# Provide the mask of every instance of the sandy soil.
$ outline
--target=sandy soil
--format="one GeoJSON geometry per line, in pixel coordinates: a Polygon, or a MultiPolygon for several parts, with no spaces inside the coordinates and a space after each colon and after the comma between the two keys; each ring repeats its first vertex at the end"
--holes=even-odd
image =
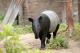
{"type": "MultiPolygon", "coordinates": [[[[52,48],[51,53],[80,53],[80,46],[79,42],[73,40],[69,40],[69,48],[67,49],[58,49],[60,50],[53,49],[52,48]]],[[[21,37],[22,42],[25,44],[29,45],[31,49],[32,47],[32,49],[35,48],[39,48],[40,46],[40,40],[38,38],[37,41],[34,37],[34,34],[32,33],[24,35],[21,37]]]]}

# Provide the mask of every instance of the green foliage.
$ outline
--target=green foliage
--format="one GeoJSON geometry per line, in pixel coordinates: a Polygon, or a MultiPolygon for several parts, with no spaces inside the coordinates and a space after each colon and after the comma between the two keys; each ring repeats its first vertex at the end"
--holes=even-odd
{"type": "Polygon", "coordinates": [[[8,36],[17,36],[18,35],[14,30],[14,28],[10,25],[1,25],[0,28],[0,40],[1,40],[7,37],[8,36]]]}
{"type": "MultiPolygon", "coordinates": [[[[4,46],[6,50],[6,53],[40,53],[42,52],[38,49],[30,49],[27,47],[25,46],[27,45],[22,44],[21,40],[20,42],[20,38],[19,34],[31,33],[32,31],[30,24],[28,27],[28,25],[24,26],[19,26],[21,25],[17,26],[14,26],[14,27],[10,25],[1,25],[0,28],[0,39],[3,40],[1,39],[6,39],[5,43],[4,41],[4,46]],[[8,37],[11,37],[9,40],[8,37]]],[[[47,46],[47,48],[54,49],[67,48],[68,48],[68,43],[65,37],[64,37],[66,33],[67,32],[65,32],[58,34],[58,35],[55,39],[51,39],[51,41],[47,46]]],[[[73,34],[74,38],[79,39],[80,39],[80,24],[75,24],[73,34]]],[[[65,24],[61,24],[59,30],[60,31],[65,30],[67,27],[67,25],[65,24]]],[[[52,52],[48,50],[50,49],[46,50],[45,51],[45,52],[43,50],[43,53],[51,53],[52,52]]],[[[2,52],[2,49],[0,49],[0,52],[2,52]]]]}
{"type": "Polygon", "coordinates": [[[0,49],[0,53],[3,53],[3,51],[1,47],[0,49]]]}
{"type": "Polygon", "coordinates": [[[68,26],[64,23],[62,23],[61,25],[60,23],[59,31],[65,30],[67,27],[68,26]]]}
{"type": "MultiPolygon", "coordinates": [[[[80,40],[80,23],[74,23],[74,28],[72,34],[72,38],[76,40],[80,40]]],[[[62,31],[66,29],[67,27],[67,25],[65,24],[61,24],[59,30],[60,31],[62,31]]],[[[59,34],[60,35],[68,36],[68,32],[66,31],[59,34]]]]}
{"type": "Polygon", "coordinates": [[[33,50],[26,50],[26,53],[41,53],[39,49],[35,49],[33,50]]]}
{"type": "Polygon", "coordinates": [[[21,34],[32,33],[32,29],[30,25],[23,26],[19,25],[17,26],[13,26],[15,27],[15,31],[19,34],[21,34]]]}
{"type": "Polygon", "coordinates": [[[17,34],[14,30],[14,28],[10,25],[1,25],[1,29],[0,36],[10,36],[17,35],[17,34]]]}
{"type": "Polygon", "coordinates": [[[51,49],[55,49],[64,48],[68,48],[68,43],[64,37],[63,36],[60,36],[56,37],[56,38],[51,40],[51,41],[47,46],[47,48],[51,49]]]}
{"type": "Polygon", "coordinates": [[[26,49],[24,45],[20,42],[20,40],[18,36],[17,37],[15,36],[13,37],[8,40],[6,40],[5,45],[4,45],[6,49],[6,53],[21,53],[25,52],[24,49],[26,49]]]}
{"type": "Polygon", "coordinates": [[[34,49],[30,49],[26,50],[26,53],[52,53],[54,52],[48,49],[44,50],[36,49],[38,48],[34,49]]]}
{"type": "Polygon", "coordinates": [[[79,31],[80,31],[80,23],[75,23],[74,28],[75,29],[79,31]]]}
{"type": "MultiPolygon", "coordinates": [[[[67,48],[68,47],[68,43],[66,39],[70,38],[66,36],[69,36],[67,35],[67,31],[66,31],[64,32],[63,32],[59,34],[58,35],[56,38],[51,40],[50,44],[47,45],[47,48],[54,49],[63,48],[67,48]]],[[[74,25],[74,29],[72,34],[72,38],[76,40],[80,40],[80,24],[79,23],[75,23],[74,25]]],[[[62,31],[66,29],[67,27],[67,25],[65,24],[61,24],[59,30],[60,31],[62,31]]]]}
{"type": "Polygon", "coordinates": [[[5,16],[0,15],[0,20],[2,21],[4,17],[5,16]]]}
{"type": "Polygon", "coordinates": [[[73,34],[73,38],[76,40],[80,40],[80,23],[75,23],[74,28],[73,34]]]}
{"type": "MultiPolygon", "coordinates": [[[[24,25],[26,26],[18,25],[14,25],[15,31],[19,34],[32,33],[32,29],[31,25],[24,25]]],[[[67,26],[66,24],[61,24],[60,27],[59,31],[65,30],[67,26]]]]}
{"type": "Polygon", "coordinates": [[[20,37],[17,32],[16,34],[16,31],[15,31],[13,26],[9,25],[0,25],[2,26],[1,29],[2,29],[0,33],[0,37],[3,37],[2,41],[4,38],[5,42],[4,40],[4,46],[6,50],[6,53],[23,53],[25,48],[25,45],[24,47],[20,40],[20,37]]]}

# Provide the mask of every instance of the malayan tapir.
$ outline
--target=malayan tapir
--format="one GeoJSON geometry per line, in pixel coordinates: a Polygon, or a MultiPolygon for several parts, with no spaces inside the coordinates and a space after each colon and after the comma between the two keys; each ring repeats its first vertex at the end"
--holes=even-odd
{"type": "Polygon", "coordinates": [[[49,34],[53,32],[53,38],[57,37],[56,36],[56,34],[59,28],[60,24],[60,20],[58,16],[55,12],[50,10],[46,10],[46,11],[41,12],[39,16],[35,19],[31,18],[28,18],[29,21],[32,22],[32,29],[35,35],[35,39],[38,39],[38,37],[41,41],[41,49],[44,49],[45,47],[45,40],[47,44],[48,43],[50,42],[51,34],[49,34]]]}

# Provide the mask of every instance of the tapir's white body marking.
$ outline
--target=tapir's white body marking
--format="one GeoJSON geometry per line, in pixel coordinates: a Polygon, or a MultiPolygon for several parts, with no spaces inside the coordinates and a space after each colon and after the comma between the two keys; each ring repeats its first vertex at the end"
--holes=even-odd
{"type": "Polygon", "coordinates": [[[48,11],[44,11],[40,14],[43,14],[47,15],[50,20],[50,27],[49,32],[54,32],[57,26],[60,22],[58,15],[53,11],[47,10],[48,11]]]}

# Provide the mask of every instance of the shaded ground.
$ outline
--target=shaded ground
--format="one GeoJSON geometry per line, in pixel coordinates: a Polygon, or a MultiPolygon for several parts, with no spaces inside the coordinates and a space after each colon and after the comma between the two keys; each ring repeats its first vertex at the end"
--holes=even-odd
{"type": "MultiPolygon", "coordinates": [[[[54,50],[56,49],[51,50],[50,49],[51,53],[80,53],[80,46],[79,42],[73,40],[69,40],[69,48],[68,49],[64,49],[54,50]]],[[[37,41],[34,37],[34,34],[32,33],[28,34],[27,34],[21,37],[23,39],[21,39],[23,43],[29,45],[29,47],[33,49],[34,48],[39,48],[40,46],[40,40],[38,38],[37,41]]],[[[44,51],[45,51],[45,50],[44,49],[44,51]]]]}

